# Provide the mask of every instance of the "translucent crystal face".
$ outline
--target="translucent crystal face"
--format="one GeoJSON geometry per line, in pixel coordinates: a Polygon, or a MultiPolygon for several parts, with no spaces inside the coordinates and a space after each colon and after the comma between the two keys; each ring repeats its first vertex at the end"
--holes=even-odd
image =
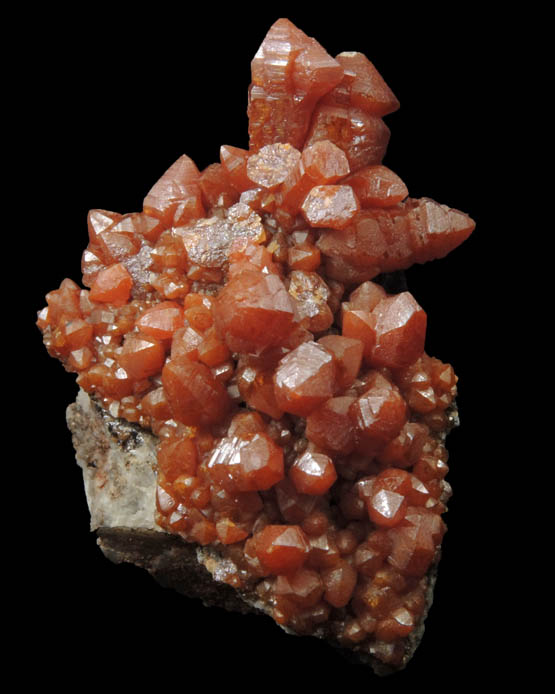
{"type": "Polygon", "coordinates": [[[141,213],[122,214],[92,209],[88,217],[89,244],[82,257],[83,289],[68,279],[48,295],[37,322],[49,352],[76,374],[79,385],[114,415],[149,429],[159,436],[156,523],[186,541],[215,547],[227,563],[226,583],[257,595],[278,622],[300,633],[315,633],[323,624],[340,644],[356,647],[395,667],[403,663],[406,641],[423,619],[430,576],[445,529],[442,517],[449,492],[444,441],[458,381],[451,366],[425,353],[427,314],[408,290],[392,295],[381,286],[383,275],[446,255],[469,236],[475,224],[464,214],[428,199],[411,199],[404,181],[381,163],[390,137],[382,118],[400,105],[371,62],[360,53],[343,53],[334,58],[285,18],[274,23],[253,60],[248,104],[250,149],[222,145],[219,161],[200,171],[187,154],[180,157],[149,190],[141,213]]]}

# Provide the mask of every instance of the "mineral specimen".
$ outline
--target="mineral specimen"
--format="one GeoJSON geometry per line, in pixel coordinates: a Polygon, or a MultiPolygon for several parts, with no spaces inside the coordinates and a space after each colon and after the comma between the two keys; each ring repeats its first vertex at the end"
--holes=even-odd
{"type": "Polygon", "coordinates": [[[253,61],[248,103],[250,149],[222,145],[219,161],[201,171],[183,154],[149,190],[141,213],[122,214],[92,209],[88,217],[89,244],[82,257],[83,289],[67,278],[50,294],[37,322],[49,353],[75,374],[83,393],[69,415],[81,461],[88,455],[81,440],[87,426],[106,462],[86,468],[85,478],[94,527],[99,529],[107,556],[114,556],[118,533],[125,531],[191,550],[227,596],[231,590],[293,632],[323,637],[355,652],[381,672],[402,668],[414,651],[429,604],[445,525],[442,518],[448,498],[446,434],[457,421],[455,403],[457,378],[451,366],[425,353],[427,313],[401,285],[395,293],[385,275],[444,256],[470,236],[475,225],[467,215],[426,198],[412,199],[404,182],[382,163],[390,133],[382,119],[400,105],[371,62],[360,53],[342,53],[334,58],[285,18],[272,25],[253,61]],[[120,454],[103,427],[127,441],[132,429],[142,442],[132,456],[122,443],[120,454]]]}

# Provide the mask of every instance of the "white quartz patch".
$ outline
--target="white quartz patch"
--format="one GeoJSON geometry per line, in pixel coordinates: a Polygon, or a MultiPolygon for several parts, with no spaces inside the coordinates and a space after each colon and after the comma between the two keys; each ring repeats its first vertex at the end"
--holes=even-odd
{"type": "Polygon", "coordinates": [[[80,391],[75,404],[68,408],[68,425],[72,432],[77,461],[83,472],[85,490],[91,517],[91,529],[120,527],[148,529],[162,531],[155,523],[156,463],[156,438],[147,432],[138,431],[120,420],[115,420],[114,430],[110,432],[99,412],[86,393],[80,391]],[[126,444],[122,445],[121,440],[129,436],[126,444]]]}

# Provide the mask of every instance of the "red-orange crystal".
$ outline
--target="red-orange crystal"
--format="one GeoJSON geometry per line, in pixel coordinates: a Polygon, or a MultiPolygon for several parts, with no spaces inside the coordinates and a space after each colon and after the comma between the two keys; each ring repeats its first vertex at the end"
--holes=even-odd
{"type": "Polygon", "coordinates": [[[285,18],[272,25],[253,61],[248,103],[250,150],[223,144],[219,161],[200,171],[186,154],[179,158],[148,191],[142,212],[123,215],[98,209],[87,215],[89,244],[82,257],[84,290],[68,279],[48,295],[37,322],[47,348],[110,413],[150,429],[159,437],[156,523],[188,542],[215,546],[226,562],[225,582],[258,595],[278,622],[300,633],[312,633],[324,623],[337,640],[395,667],[403,663],[404,645],[424,617],[430,568],[436,560],[445,526],[441,517],[449,494],[444,437],[452,425],[457,378],[451,366],[425,353],[426,313],[408,290],[389,295],[382,286],[383,275],[444,256],[471,235],[475,223],[466,215],[427,198],[411,199],[403,181],[382,163],[390,133],[382,119],[400,105],[372,63],[360,53],[342,53],[334,58],[285,18]]]}
{"type": "Polygon", "coordinates": [[[313,110],[318,100],[340,82],[344,73],[342,67],[313,39],[308,37],[287,19],[279,19],[270,29],[252,62],[252,83],[250,87],[248,111],[249,121],[250,149],[257,150],[265,145],[279,142],[288,143],[298,149],[302,149],[310,123],[313,110]]]}

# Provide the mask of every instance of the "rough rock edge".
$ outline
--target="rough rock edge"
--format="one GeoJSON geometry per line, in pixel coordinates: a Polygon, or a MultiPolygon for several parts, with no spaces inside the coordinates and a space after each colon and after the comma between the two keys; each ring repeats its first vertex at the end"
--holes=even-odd
{"type": "MultiPolygon", "coordinates": [[[[243,613],[271,614],[271,606],[262,602],[255,593],[241,592],[213,578],[222,560],[215,547],[202,547],[167,533],[156,526],[154,521],[156,469],[156,437],[136,425],[112,416],[93,401],[84,391],[80,391],[75,403],[67,407],[67,423],[72,435],[77,462],[83,471],[86,496],[91,516],[91,530],[97,532],[99,547],[107,558],[114,563],[130,563],[147,570],[159,584],[192,598],[200,598],[203,604],[243,613]]],[[[412,657],[424,634],[426,616],[431,606],[440,555],[439,550],[427,575],[426,609],[417,627],[406,640],[405,654],[400,668],[386,665],[362,647],[342,648],[326,629],[314,635],[326,640],[349,660],[371,666],[377,675],[387,675],[404,668],[412,657]]],[[[455,424],[459,422],[454,408],[450,419],[455,424]]],[[[450,489],[446,483],[445,497],[449,497],[450,489]]],[[[290,635],[296,632],[284,628],[290,635]]]]}

